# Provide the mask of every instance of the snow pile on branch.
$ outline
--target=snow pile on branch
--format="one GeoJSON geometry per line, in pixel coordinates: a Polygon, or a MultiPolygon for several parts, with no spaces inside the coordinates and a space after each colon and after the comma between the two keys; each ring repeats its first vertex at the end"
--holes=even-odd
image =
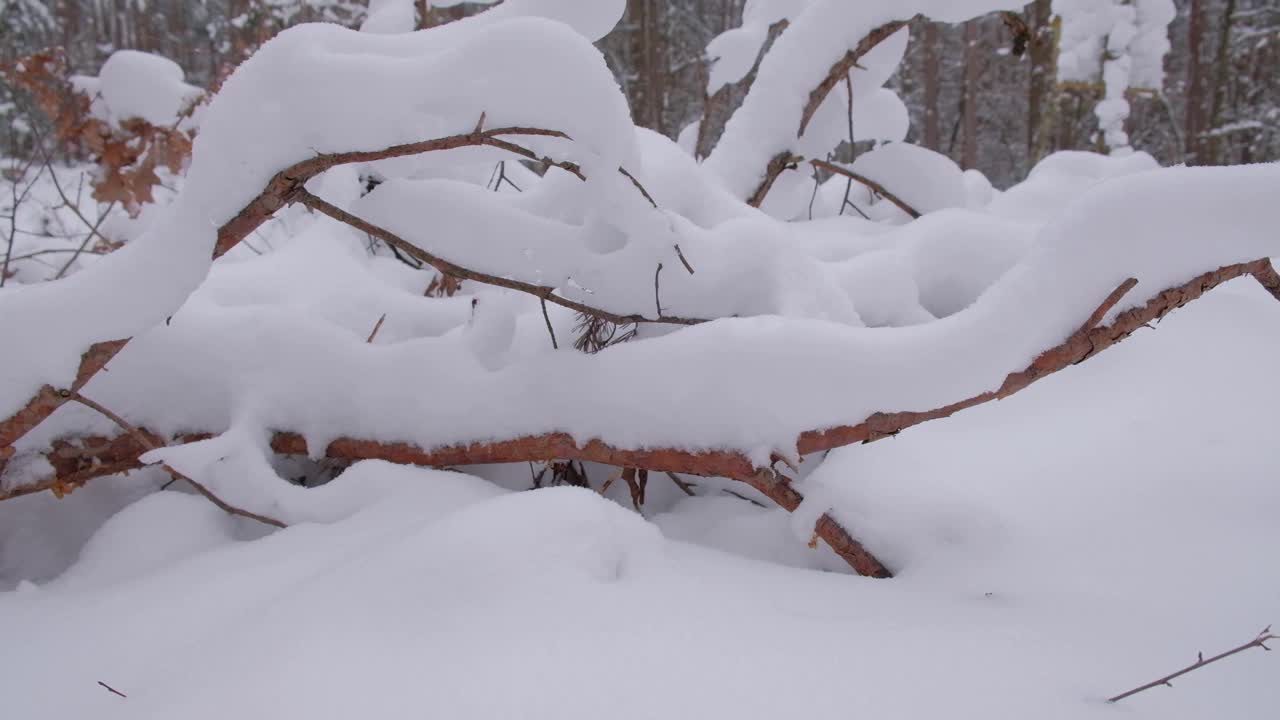
{"type": "Polygon", "coordinates": [[[1173,0],[1054,0],[1053,9],[1062,19],[1062,35],[1060,44],[1059,77],[1061,81],[1093,84],[1101,81],[1105,96],[1095,109],[1106,146],[1114,150],[1128,149],[1128,137],[1123,127],[1129,115],[1129,91],[1140,89],[1159,92],[1163,83],[1163,59],[1170,49],[1168,26],[1177,15],[1173,0]]]}
{"type": "Polygon", "coordinates": [[[120,50],[113,53],[102,66],[98,77],[74,76],[71,80],[76,89],[91,98],[91,111],[95,116],[116,127],[129,120],[140,119],[157,127],[175,127],[185,113],[205,92],[199,88],[185,83],[183,69],[176,63],[161,56],[133,50],[120,50]]]}
{"type": "Polygon", "coordinates": [[[966,207],[967,201],[964,173],[956,163],[944,155],[909,143],[891,143],[859,156],[852,165],[853,170],[883,186],[919,213],[924,214],[948,208],[966,207]]]}

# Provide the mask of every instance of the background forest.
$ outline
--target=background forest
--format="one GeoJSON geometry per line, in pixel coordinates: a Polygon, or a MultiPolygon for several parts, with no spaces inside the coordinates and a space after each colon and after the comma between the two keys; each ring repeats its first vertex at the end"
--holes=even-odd
{"type": "MultiPolygon", "coordinates": [[[[1036,0],[1023,14],[1030,40],[1015,38],[1018,29],[995,13],[959,26],[914,20],[907,59],[890,83],[911,110],[911,142],[946,153],[963,166],[982,170],[998,188],[1022,179],[1037,160],[1056,150],[1102,149],[1095,108],[1104,93],[1101,81],[1054,82],[1060,29],[1052,0],[1036,0]]],[[[1267,161],[1280,157],[1280,6],[1271,0],[1177,0],[1178,15],[1170,26],[1163,87],[1129,89],[1132,113],[1127,125],[1133,148],[1149,152],[1163,164],[1230,164],[1267,161]]],[[[257,46],[283,28],[303,21],[326,20],[357,26],[367,12],[363,4],[336,0],[5,0],[0,7],[0,63],[55,44],[67,48],[70,72],[93,74],[115,49],[138,49],[171,58],[184,68],[189,82],[207,89],[257,46]]],[[[624,21],[600,43],[632,106],[636,123],[674,138],[709,109],[710,121],[702,142],[710,143],[744,92],[733,86],[707,102],[707,45],[712,38],[741,24],[744,0],[630,0],[624,21]]],[[[0,82],[0,146],[12,150],[25,138],[10,89],[0,82]]],[[[487,4],[465,3],[431,7],[419,0],[419,22],[436,25],[483,10],[487,4]]]]}

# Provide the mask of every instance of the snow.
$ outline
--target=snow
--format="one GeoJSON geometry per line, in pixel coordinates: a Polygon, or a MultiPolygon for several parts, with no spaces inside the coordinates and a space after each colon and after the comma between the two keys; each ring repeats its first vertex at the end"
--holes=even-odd
{"type": "Polygon", "coordinates": [[[181,112],[204,94],[201,89],[183,82],[184,72],[178,64],[161,56],[133,50],[120,50],[113,53],[104,63],[97,78],[78,76],[72,78],[73,86],[91,98],[91,112],[114,126],[129,119],[138,118],[158,127],[171,127],[177,123],[181,112]]]}
{"type": "MultiPolygon", "coordinates": [[[[1067,337],[1122,280],[1134,276],[1140,283],[1121,305],[1129,307],[1211,268],[1275,253],[1276,207],[1267,201],[1280,185],[1280,166],[1260,165],[1234,168],[1179,168],[1125,175],[1097,182],[1047,225],[960,209],[877,234],[835,256],[823,235],[792,235],[788,248],[781,224],[758,215],[722,223],[712,232],[682,224],[684,248],[698,274],[683,273],[674,257],[663,277],[664,305],[722,311],[738,308],[743,315],[608,349],[595,356],[552,350],[537,303],[489,291],[473,297],[477,305],[500,304],[473,317],[466,301],[409,300],[410,290],[379,290],[373,259],[335,248],[312,259],[304,282],[224,305],[246,278],[235,264],[220,268],[172,320],[141,334],[85,392],[140,424],[164,433],[235,430],[227,440],[165,451],[164,458],[199,475],[213,458],[234,455],[258,470],[256,475],[221,473],[229,489],[272,503],[274,478],[261,457],[268,428],[286,428],[302,433],[316,453],[339,435],[415,443],[425,448],[562,431],[583,442],[595,438],[617,446],[739,450],[761,464],[775,451],[791,454],[801,431],[859,422],[875,411],[930,409],[998,387],[1006,374],[1067,337]],[[308,285],[332,286],[337,281],[371,301],[360,313],[265,301],[278,297],[315,297],[308,285]],[[386,343],[370,347],[363,341],[379,315],[397,307],[386,343]],[[1227,207],[1233,224],[1229,235],[1217,229],[1227,207]],[[564,394],[573,387],[608,388],[605,392],[564,394]],[[434,407],[468,407],[463,414],[430,412],[434,407]],[[431,335],[401,335],[416,323],[431,335]],[[779,377],[779,367],[806,371],[779,377]]],[[[81,408],[64,408],[22,447],[38,448],[52,435],[79,429],[111,433],[111,427],[81,408]]],[[[326,220],[294,255],[323,243],[365,243],[339,229],[325,242],[326,220]]],[[[1032,178],[1046,182],[1075,162],[1070,156],[1045,165],[1032,178]]],[[[556,315],[558,334],[570,338],[571,317],[556,315]]],[[[653,275],[636,271],[635,286],[652,290],[653,275]]],[[[429,248],[450,238],[439,233],[417,238],[429,248]]],[[[1077,162],[1093,173],[1110,164],[1077,162]]]]}
{"type": "Polygon", "coordinates": [[[411,32],[416,29],[417,23],[415,4],[412,0],[373,0],[369,4],[366,17],[359,27],[362,32],[382,34],[391,34],[411,32]]]}
{"type": "Polygon", "coordinates": [[[949,208],[966,207],[968,198],[963,172],[957,164],[942,154],[908,143],[892,143],[860,155],[850,167],[853,171],[878,183],[921,214],[949,208]]]}
{"type": "MultiPolygon", "coordinates": [[[[902,572],[888,583],[808,570],[829,560],[789,530],[787,516],[730,497],[689,499],[654,518],[663,535],[630,512],[574,488],[503,495],[476,478],[406,469],[401,493],[335,523],[297,526],[260,540],[212,539],[205,524],[172,525],[145,503],[126,512],[154,519],[168,543],[195,551],[134,575],[92,552],[70,574],[101,572],[93,585],[61,580],[0,595],[0,629],[22,656],[0,675],[9,710],[22,717],[223,717],[270,712],[281,719],[393,714],[401,709],[447,717],[649,717],[684,712],[749,718],[855,712],[893,719],[946,714],[953,717],[1140,718],[1251,717],[1278,700],[1273,657],[1249,653],[1111,707],[1101,699],[1249,638],[1273,617],[1280,586],[1267,568],[1279,538],[1273,518],[1280,509],[1267,417],[1278,400],[1268,359],[1280,350],[1269,328],[1280,319],[1274,300],[1243,282],[1218,291],[1100,357],[999,404],[916,429],[892,441],[835,452],[803,485],[818,506],[834,501],[843,519],[902,572]],[[646,680],[643,693],[620,686],[623,671],[646,680]],[[121,700],[96,685],[100,679],[130,696],[121,700]],[[59,693],[41,691],[56,673],[59,693]]],[[[361,464],[348,480],[367,482],[394,468],[361,464]]]]}
{"type": "MultiPolygon", "coordinates": [[[[1280,165],[1160,169],[1148,154],[1055,153],[1007,192],[933,152],[907,144],[903,102],[882,85],[903,57],[905,32],[881,44],[854,73],[854,139],[883,142],[851,165],[926,214],[918,221],[839,176],[817,185],[805,172],[785,172],[762,210],[741,202],[777,151],[821,157],[849,138],[846,90],[838,85],[801,138],[798,118],[814,82],[872,27],[919,11],[946,22],[1017,5],[1003,0],[916,0],[891,7],[824,0],[752,0],[742,33],[719,38],[715,81],[740,72],[763,27],[790,20],[715,155],[702,165],[668,138],[633,127],[624,98],[593,42],[618,22],[623,1],[508,0],[468,20],[414,33],[408,3],[375,4],[366,33],[306,25],[279,35],[234,73],[204,113],[192,163],[177,199],[102,226],[124,249],[80,262],[58,282],[27,268],[0,292],[0,335],[15,348],[0,366],[0,416],[19,406],[41,382],[65,384],[87,342],[136,336],[83,393],[159,436],[211,435],[146,454],[197,480],[227,502],[286,522],[282,530],[226,515],[157,468],[95,480],[63,501],[38,494],[0,503],[0,695],[15,718],[260,717],[607,717],[1146,718],[1251,717],[1280,700],[1270,657],[1248,654],[1112,707],[1103,698],[1253,636],[1275,613],[1280,581],[1269,571],[1280,535],[1273,437],[1276,301],[1250,281],[1232,282],[1100,356],[1010,397],[877,443],[805,458],[795,484],[807,499],[790,515],[728,478],[692,478],[693,498],[654,472],[643,512],[631,512],[627,489],[529,488],[535,465],[479,466],[451,471],[276,456],[267,445],[274,431],[300,432],[315,456],[338,436],[431,448],[559,432],[628,449],[736,450],[758,465],[795,454],[800,432],[858,423],[874,412],[931,409],[989,390],[1070,334],[1127,277],[1139,282],[1113,314],[1215,267],[1280,254],[1280,165]],[[714,318],[692,327],[644,323],[633,339],[591,355],[572,350],[576,313],[528,295],[468,281],[453,298],[423,296],[439,273],[398,262],[375,239],[297,205],[211,266],[212,234],[282,168],[320,153],[377,148],[469,131],[483,125],[547,127],[573,139],[514,137],[537,154],[580,164],[587,181],[552,167],[543,175],[490,147],[339,167],[307,184],[311,192],[448,260],[615,312],[714,318]],[[859,578],[811,533],[828,512],[897,573],[891,582],[859,578]]],[[[43,478],[53,439],[120,432],[88,407],[68,403],[21,441],[4,469],[4,491],[43,478]]],[[[1141,26],[1165,6],[1138,2],[1130,31],[1109,30],[1131,79],[1141,73],[1141,26]]],[[[51,228],[67,218],[42,201],[13,215],[51,228]]],[[[22,242],[64,250],[75,242],[65,233],[22,242]]],[[[592,487],[617,469],[588,464],[592,487]]]]}

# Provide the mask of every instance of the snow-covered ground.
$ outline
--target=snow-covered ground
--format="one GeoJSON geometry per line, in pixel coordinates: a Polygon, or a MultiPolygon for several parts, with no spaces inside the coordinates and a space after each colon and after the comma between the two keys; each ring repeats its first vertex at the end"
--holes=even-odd
{"type": "MultiPolygon", "coordinates": [[[[687,500],[650,522],[585,490],[563,488],[511,494],[475,477],[368,463],[326,487],[375,482],[403,486],[375,506],[333,525],[299,525],[256,540],[202,499],[170,492],[146,497],[105,524],[62,578],[0,595],[0,697],[13,718],[442,717],[620,718],[853,716],[883,718],[1265,718],[1280,702],[1280,663],[1262,651],[1242,655],[1112,707],[1102,699],[1243,641],[1280,616],[1280,522],[1273,409],[1280,400],[1273,359],[1280,350],[1280,305],[1248,282],[1238,280],[1103,355],[1006,400],[910,431],[894,440],[833,452],[806,485],[812,497],[833,501],[850,528],[900,573],[889,582],[795,567],[819,562],[787,525],[800,520],[726,496],[687,500]],[[129,695],[112,696],[98,680],[129,695]]],[[[76,524],[78,506],[105,500],[90,487],[46,516],[52,498],[29,498],[0,506],[0,526],[38,515],[63,528],[76,524]]],[[[34,545],[59,533],[46,525],[26,537],[34,545]]]]}

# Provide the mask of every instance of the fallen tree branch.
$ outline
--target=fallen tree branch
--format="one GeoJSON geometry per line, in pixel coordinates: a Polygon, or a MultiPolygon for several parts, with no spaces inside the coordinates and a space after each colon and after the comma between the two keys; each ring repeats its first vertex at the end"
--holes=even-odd
{"type": "Polygon", "coordinates": [[[1251,649],[1258,648],[1267,651],[1272,650],[1265,643],[1269,641],[1280,640],[1280,636],[1272,634],[1270,626],[1266,626],[1253,640],[1209,658],[1204,658],[1203,653],[1198,653],[1198,661],[1180,670],[1138,687],[1110,698],[1107,702],[1114,703],[1134,695],[1156,687],[1165,686],[1172,688],[1172,680],[1216,662],[1251,649]]]}
{"type": "MultiPolygon", "coordinates": [[[[583,461],[662,472],[731,478],[749,484],[789,511],[798,508],[804,497],[774,470],[757,468],[745,455],[724,451],[693,451],[671,448],[624,449],[595,440],[579,443],[566,433],[551,433],[542,435],[425,449],[412,445],[342,437],[325,447],[326,457],[351,461],[378,459],[401,464],[442,467],[522,462],[583,461]]],[[[967,408],[1012,395],[1041,378],[1081,362],[1115,344],[1145,325],[1196,299],[1223,282],[1250,274],[1280,300],[1280,278],[1267,259],[1223,267],[1161,292],[1146,303],[1118,315],[1110,324],[1102,325],[1104,318],[1137,283],[1130,279],[1115,289],[1077,330],[1061,344],[1042,353],[1025,369],[1009,374],[999,388],[931,411],[878,412],[858,424],[805,432],[797,440],[797,453],[802,456],[843,446],[879,440],[926,421],[943,418],[967,408]]],[[[88,438],[73,444],[60,440],[46,457],[55,470],[55,476],[41,482],[0,492],[0,500],[47,490],[64,494],[97,477],[139,468],[138,459],[147,449],[128,435],[112,439],[88,438]]],[[[861,574],[886,577],[889,572],[834,519],[826,517],[819,521],[816,533],[861,574]]],[[[312,454],[303,436],[281,431],[270,440],[274,452],[290,455],[312,454]]],[[[208,434],[182,437],[184,443],[206,438],[208,434]]]]}
{"type": "Polygon", "coordinates": [[[846,177],[860,183],[891,202],[915,220],[920,217],[921,213],[879,183],[849,169],[827,161],[814,159],[809,161],[813,167],[846,177]]]}

